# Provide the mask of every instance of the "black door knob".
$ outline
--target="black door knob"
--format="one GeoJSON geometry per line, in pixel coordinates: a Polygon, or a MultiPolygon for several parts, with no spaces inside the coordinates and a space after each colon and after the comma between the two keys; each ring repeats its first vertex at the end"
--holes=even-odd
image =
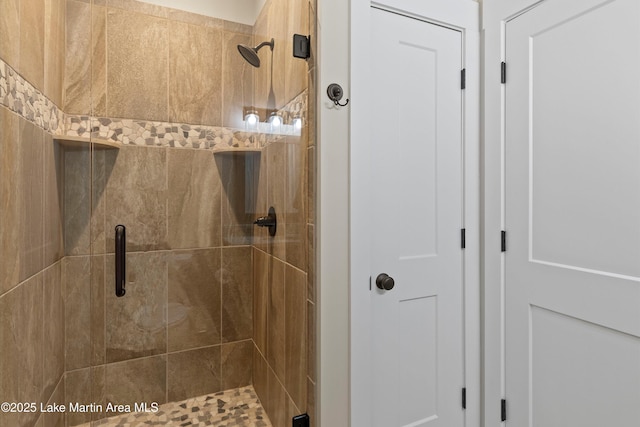
{"type": "Polygon", "coordinates": [[[385,273],[382,273],[377,276],[376,281],[376,285],[379,289],[386,290],[390,290],[394,288],[395,283],[394,279],[385,273]]]}

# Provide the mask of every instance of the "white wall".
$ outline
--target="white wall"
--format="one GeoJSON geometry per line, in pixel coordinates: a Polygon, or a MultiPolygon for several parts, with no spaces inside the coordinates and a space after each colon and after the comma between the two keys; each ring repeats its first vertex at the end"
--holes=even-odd
{"type": "Polygon", "coordinates": [[[266,0],[183,0],[179,1],[171,0],[143,0],[144,2],[204,15],[249,25],[254,25],[256,19],[266,0]]]}

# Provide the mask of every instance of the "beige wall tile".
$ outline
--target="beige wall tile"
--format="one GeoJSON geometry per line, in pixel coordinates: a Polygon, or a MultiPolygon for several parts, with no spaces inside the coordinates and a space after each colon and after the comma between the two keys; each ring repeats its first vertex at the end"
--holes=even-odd
{"type": "Polygon", "coordinates": [[[20,64],[19,71],[22,76],[40,90],[44,90],[44,48],[45,46],[44,33],[45,0],[32,0],[26,1],[24,0],[20,2],[20,64]]]}
{"type": "Polygon", "coordinates": [[[262,353],[254,345],[253,350],[253,385],[255,390],[266,411],[266,404],[268,400],[268,373],[269,367],[262,353]]]}
{"type": "Polygon", "coordinates": [[[307,297],[310,301],[315,302],[316,300],[316,259],[315,236],[315,226],[311,224],[307,224],[308,261],[307,284],[307,297]]]}
{"type": "Polygon", "coordinates": [[[309,146],[307,154],[307,219],[308,223],[313,224],[315,223],[315,209],[316,187],[317,174],[316,157],[316,150],[315,146],[309,146]]]}
{"type": "Polygon", "coordinates": [[[222,124],[227,127],[242,129],[244,125],[243,122],[243,107],[253,106],[253,75],[256,69],[246,62],[239,53],[237,47],[238,44],[253,45],[253,37],[249,34],[241,34],[230,32],[224,32],[222,45],[223,55],[223,59],[221,63],[222,73],[223,99],[222,124]]]}
{"type": "Polygon", "coordinates": [[[260,160],[260,156],[236,154],[232,155],[219,155],[215,156],[222,185],[222,245],[227,246],[246,245],[251,244],[255,226],[252,222],[259,216],[266,215],[266,212],[257,214],[255,206],[256,200],[257,176],[255,172],[260,160]]]}
{"type": "Polygon", "coordinates": [[[247,247],[230,247],[222,249],[222,266],[221,271],[222,293],[222,343],[250,339],[253,335],[253,288],[251,248],[247,247]]]}
{"type": "MultiPolygon", "coordinates": [[[[107,364],[105,370],[105,403],[121,404],[133,406],[136,402],[145,402],[149,403],[156,402],[161,404],[166,402],[167,373],[167,355],[156,356],[116,363],[107,364]]],[[[113,415],[107,412],[108,416],[113,415]]]]}
{"type": "Polygon", "coordinates": [[[58,143],[53,141],[52,137],[49,133],[45,133],[44,156],[44,186],[44,265],[48,266],[58,261],[64,256],[63,215],[63,204],[64,196],[63,179],[64,175],[63,164],[63,153],[62,149],[58,143]]]}
{"type": "MultiPolygon", "coordinates": [[[[65,390],[66,394],[65,399],[67,406],[71,403],[79,403],[85,405],[93,403],[104,405],[105,369],[104,365],[93,368],[89,368],[67,372],[65,376],[65,390]]],[[[73,412],[67,411],[67,425],[72,426],[84,423],[104,417],[104,413],[97,412],[93,414],[85,412],[73,412]]]]}
{"type": "MultiPolygon", "coordinates": [[[[3,401],[10,402],[36,402],[39,407],[42,397],[43,373],[43,307],[42,302],[43,290],[42,286],[43,282],[42,274],[38,273],[12,291],[0,297],[0,357],[0,395],[3,401]]],[[[9,426],[32,425],[37,419],[38,413],[10,413],[0,412],[0,425],[9,426]]]]}
{"type": "Polygon", "coordinates": [[[21,270],[20,279],[23,280],[42,270],[44,266],[44,246],[43,242],[44,228],[44,131],[30,122],[20,119],[21,164],[20,168],[21,180],[24,184],[21,193],[20,207],[21,211],[21,240],[21,270]]]}
{"type": "MultiPolygon", "coordinates": [[[[91,154],[92,159],[91,168],[91,204],[90,231],[91,253],[96,255],[107,253],[106,243],[107,237],[107,233],[111,234],[115,230],[106,230],[105,226],[107,207],[106,186],[111,170],[107,168],[107,153],[114,150],[102,150],[94,149],[91,154]]],[[[109,162],[109,167],[113,167],[113,162],[109,162]]],[[[114,251],[114,247],[110,247],[109,252],[114,251]]],[[[108,159],[112,160],[111,155],[108,159]]]]}
{"type": "Polygon", "coordinates": [[[307,336],[306,334],[307,346],[306,354],[307,362],[307,376],[313,381],[315,381],[316,377],[316,315],[315,304],[308,300],[307,301],[307,336]]]}
{"type": "Polygon", "coordinates": [[[202,124],[216,126],[220,126],[222,122],[222,31],[219,29],[196,26],[178,22],[170,22],[169,27],[170,34],[169,41],[169,102],[170,120],[174,122],[202,124]]]}
{"type": "Polygon", "coordinates": [[[279,141],[268,146],[266,151],[263,151],[263,157],[268,163],[267,193],[266,198],[269,206],[273,206],[280,220],[278,224],[277,234],[273,237],[267,239],[268,233],[265,236],[265,229],[255,231],[258,236],[269,242],[269,253],[283,261],[286,260],[286,246],[287,227],[286,214],[289,210],[286,204],[285,194],[286,190],[287,162],[287,145],[279,141]]]}
{"type": "Polygon", "coordinates": [[[91,72],[91,111],[94,116],[107,116],[107,61],[106,20],[107,8],[94,4],[91,10],[92,15],[91,34],[91,53],[92,57],[91,72]]]}
{"type": "MultiPolygon", "coordinates": [[[[65,427],[65,420],[66,412],[49,412],[41,414],[41,418],[43,427],[65,427]]],[[[61,405],[65,404],[65,383],[62,378],[56,385],[55,389],[50,398],[46,403],[49,405],[55,405],[53,404],[61,405]]]]}
{"type": "Polygon", "coordinates": [[[91,318],[92,312],[90,281],[90,259],[88,255],[79,257],[65,257],[62,263],[62,276],[64,295],[65,326],[66,330],[65,339],[65,369],[68,371],[88,367],[91,362],[91,318]]]}
{"type": "Polygon", "coordinates": [[[91,195],[91,155],[89,147],[64,148],[64,157],[64,243],[65,255],[88,255],[90,251],[90,245],[91,195]]]}
{"type": "Polygon", "coordinates": [[[65,314],[63,298],[62,278],[61,274],[62,268],[61,262],[57,262],[49,268],[44,271],[44,314],[43,329],[44,339],[43,343],[44,357],[44,372],[43,399],[49,399],[64,373],[65,339],[65,314]]]}
{"type": "Polygon", "coordinates": [[[247,340],[238,342],[221,344],[221,354],[222,390],[232,389],[250,385],[252,382],[253,349],[254,345],[251,340],[247,340]]]}
{"type": "Polygon", "coordinates": [[[117,150],[107,150],[105,154],[106,196],[106,212],[105,231],[107,252],[114,252],[114,230],[116,225],[123,224],[127,229],[127,251],[167,249],[167,205],[168,201],[167,168],[167,148],[149,148],[130,146],[124,146],[117,150]]]}
{"type": "Polygon", "coordinates": [[[14,69],[19,69],[20,49],[20,28],[19,24],[20,14],[20,0],[0,0],[0,10],[2,10],[2,14],[0,14],[0,57],[14,69]]]}
{"type": "Polygon", "coordinates": [[[304,271],[307,269],[307,231],[306,227],[307,219],[307,166],[307,145],[302,143],[298,137],[288,137],[285,145],[286,155],[286,168],[285,191],[286,210],[284,214],[285,228],[286,262],[304,271]]]}
{"type": "Polygon", "coordinates": [[[213,346],[195,350],[191,350],[177,353],[172,353],[168,355],[168,397],[169,401],[176,401],[183,400],[189,397],[199,396],[220,391],[221,391],[221,383],[220,346],[213,346]]]}
{"type": "Polygon", "coordinates": [[[272,423],[273,427],[288,427],[287,421],[287,406],[286,408],[288,397],[286,391],[278,378],[270,368],[267,375],[268,385],[268,396],[266,404],[263,402],[266,411],[272,423]]]}
{"type": "Polygon", "coordinates": [[[315,414],[316,408],[316,401],[315,397],[316,393],[316,386],[314,382],[307,378],[307,407],[306,412],[310,418],[310,427],[317,427],[315,414]]]}
{"type": "Polygon", "coordinates": [[[90,54],[91,38],[91,4],[86,2],[74,0],[66,0],[66,28],[65,82],[64,103],[63,108],[66,114],[78,114],[89,115],[91,111],[91,59],[90,54]]]}
{"type": "Polygon", "coordinates": [[[253,279],[254,283],[253,326],[253,339],[257,347],[263,354],[267,353],[268,314],[269,294],[269,255],[258,249],[253,248],[253,279]]]}
{"type": "Polygon", "coordinates": [[[306,60],[294,57],[291,53],[293,50],[293,34],[300,34],[308,37],[310,32],[309,27],[309,5],[307,1],[303,0],[286,0],[286,5],[288,13],[288,31],[285,40],[287,45],[285,49],[289,52],[285,57],[285,102],[289,102],[307,88],[307,78],[308,64],[306,60]]]}
{"type": "Polygon", "coordinates": [[[214,156],[207,150],[176,150],[168,151],[169,196],[169,212],[168,216],[169,244],[170,248],[196,248],[221,246],[221,182],[214,156]]]}
{"type": "Polygon", "coordinates": [[[108,95],[107,106],[107,116],[165,121],[169,119],[167,98],[168,82],[168,71],[167,52],[169,40],[169,29],[167,20],[139,13],[109,8],[107,15],[107,91],[108,95]]]}
{"type": "Polygon", "coordinates": [[[285,272],[285,264],[276,258],[270,256],[270,271],[268,319],[267,361],[280,379],[284,382],[285,372],[285,272]]]}
{"type": "Polygon", "coordinates": [[[107,256],[105,281],[107,291],[105,295],[106,309],[106,358],[108,363],[152,355],[167,353],[167,321],[166,317],[167,301],[167,263],[166,254],[161,252],[148,252],[144,253],[127,253],[126,278],[126,295],[122,297],[116,297],[112,287],[115,280],[114,272],[115,266],[114,256],[107,256]]]}
{"type": "Polygon", "coordinates": [[[2,225],[0,229],[0,272],[0,295],[18,284],[20,280],[20,263],[21,213],[20,209],[21,189],[22,182],[20,173],[21,157],[20,153],[21,147],[19,140],[20,118],[5,108],[0,107],[0,218],[2,218],[2,225]]]}
{"type": "Polygon", "coordinates": [[[62,107],[63,99],[65,47],[65,27],[66,7],[65,0],[44,0],[45,10],[44,23],[45,27],[44,36],[44,93],[49,98],[58,106],[62,107]]]}
{"type": "Polygon", "coordinates": [[[106,362],[105,333],[105,295],[106,291],[114,292],[115,285],[113,282],[109,283],[105,283],[106,256],[102,255],[90,257],[90,309],[91,307],[90,318],[91,366],[102,365],[106,362]]]}
{"type": "Polygon", "coordinates": [[[168,255],[168,351],[175,351],[184,350],[217,344],[221,343],[221,285],[220,281],[221,249],[204,249],[200,250],[173,251],[168,255]]]}
{"type": "Polygon", "coordinates": [[[299,408],[304,408],[306,404],[307,351],[307,300],[306,296],[307,288],[305,273],[287,264],[285,270],[285,379],[284,384],[289,394],[299,408]]]}

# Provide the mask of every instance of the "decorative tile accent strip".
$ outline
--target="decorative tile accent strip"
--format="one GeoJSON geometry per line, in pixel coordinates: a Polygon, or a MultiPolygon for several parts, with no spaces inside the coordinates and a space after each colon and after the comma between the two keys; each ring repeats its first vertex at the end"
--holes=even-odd
{"type": "MultiPolygon", "coordinates": [[[[85,138],[104,139],[126,145],[149,146],[219,150],[237,148],[262,148],[271,143],[282,140],[286,135],[253,132],[223,127],[100,117],[94,117],[78,115],[67,115],[6,63],[0,60],[0,104],[8,108],[47,131],[58,136],[64,135],[85,138]]],[[[290,123],[295,117],[306,121],[308,94],[306,89],[278,111],[285,123],[290,123]]]]}
{"type": "Polygon", "coordinates": [[[21,76],[11,67],[0,59],[0,104],[6,107],[22,117],[54,135],[64,135],[64,113],[49,99],[21,76]]]}
{"type": "MultiPolygon", "coordinates": [[[[178,402],[172,402],[160,406],[158,412],[136,413],[130,413],[104,419],[93,423],[94,426],[115,427],[153,425],[184,426],[198,427],[205,426],[230,427],[271,427],[272,425],[265,413],[252,386],[229,390],[210,395],[202,396],[178,402]]],[[[80,425],[80,427],[89,427],[90,423],[80,425]]]]}

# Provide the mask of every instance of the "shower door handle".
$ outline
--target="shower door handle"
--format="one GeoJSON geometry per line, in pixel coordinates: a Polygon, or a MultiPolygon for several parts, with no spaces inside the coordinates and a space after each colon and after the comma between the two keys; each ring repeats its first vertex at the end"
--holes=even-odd
{"type": "Polygon", "coordinates": [[[117,225],[115,228],[115,294],[117,297],[121,297],[125,295],[126,265],[126,229],[124,225],[117,225]]]}

